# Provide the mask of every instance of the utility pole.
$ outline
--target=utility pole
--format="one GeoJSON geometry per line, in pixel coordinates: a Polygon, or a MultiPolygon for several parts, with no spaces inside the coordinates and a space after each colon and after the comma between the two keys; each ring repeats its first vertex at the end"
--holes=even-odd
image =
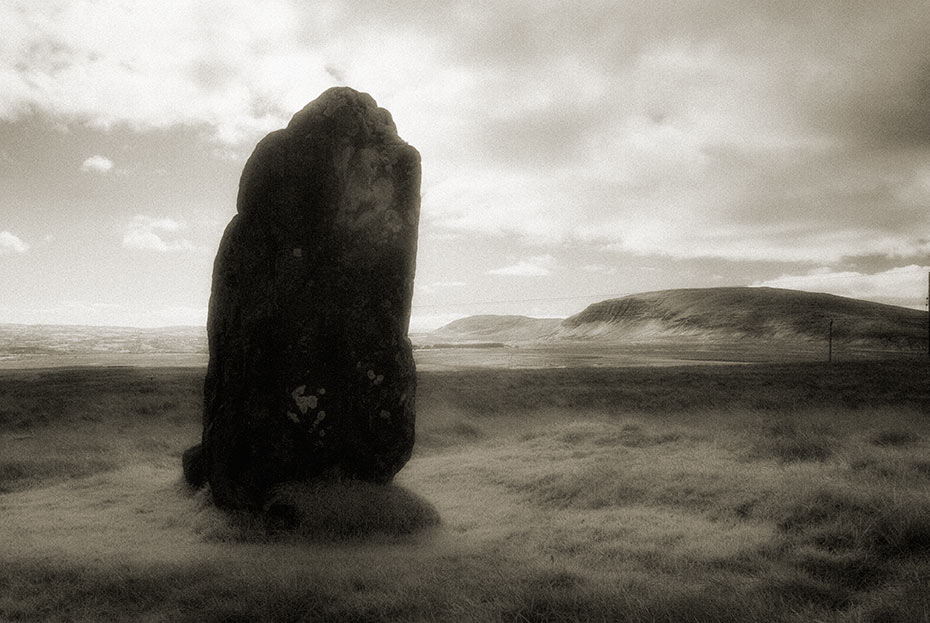
{"type": "Polygon", "coordinates": [[[832,348],[833,326],[833,319],[830,319],[828,327],[828,362],[832,364],[832,348]]]}

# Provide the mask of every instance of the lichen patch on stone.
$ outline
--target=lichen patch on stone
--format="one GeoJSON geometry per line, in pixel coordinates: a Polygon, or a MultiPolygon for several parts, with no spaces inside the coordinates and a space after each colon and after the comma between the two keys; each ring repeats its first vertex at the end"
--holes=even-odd
{"type": "Polygon", "coordinates": [[[305,384],[296,388],[291,392],[291,396],[297,406],[303,414],[306,414],[308,410],[317,408],[318,400],[317,395],[304,395],[306,388],[305,384]]]}

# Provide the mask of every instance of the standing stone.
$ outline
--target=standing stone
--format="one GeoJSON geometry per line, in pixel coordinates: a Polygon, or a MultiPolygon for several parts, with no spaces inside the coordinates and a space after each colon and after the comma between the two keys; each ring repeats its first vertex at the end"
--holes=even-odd
{"type": "Polygon", "coordinates": [[[217,505],[232,508],[260,508],[269,489],[283,482],[308,479],[332,471],[368,481],[388,482],[410,458],[414,439],[416,373],[408,331],[414,273],[420,198],[420,161],[418,152],[398,137],[391,115],[368,95],[348,88],[331,88],[295,115],[286,128],[269,134],[256,147],[241,175],[236,215],[228,225],[215,260],[208,324],[210,359],[206,377],[202,450],[203,471],[217,505]]]}

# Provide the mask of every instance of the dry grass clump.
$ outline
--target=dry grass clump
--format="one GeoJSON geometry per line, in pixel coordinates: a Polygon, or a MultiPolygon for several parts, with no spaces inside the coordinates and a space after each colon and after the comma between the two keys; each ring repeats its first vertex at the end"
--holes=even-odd
{"type": "Polygon", "coordinates": [[[843,488],[816,490],[787,506],[777,525],[781,535],[778,545],[785,560],[802,574],[808,586],[823,591],[822,596],[830,608],[845,607],[857,603],[865,593],[877,597],[879,604],[872,604],[871,610],[885,612],[886,620],[908,620],[928,600],[892,605],[884,592],[894,592],[899,586],[911,584],[911,574],[930,572],[930,498],[924,495],[895,496],[880,492],[843,488]]]}
{"type": "Polygon", "coordinates": [[[73,458],[65,457],[34,456],[33,458],[0,458],[0,493],[5,493],[24,490],[46,481],[78,478],[113,469],[117,466],[116,462],[105,457],[96,458],[84,455],[73,458]]]}
{"type": "Polygon", "coordinates": [[[440,525],[440,517],[434,506],[422,497],[396,484],[381,485],[343,478],[336,478],[306,483],[290,483],[281,486],[271,495],[259,520],[260,530],[242,530],[237,537],[242,540],[261,539],[267,536],[308,538],[321,540],[346,539],[376,536],[394,537],[415,534],[440,525]]]}
{"type": "Polygon", "coordinates": [[[88,422],[112,422],[116,420],[125,425],[143,423],[153,416],[177,424],[198,420],[202,402],[202,369],[162,368],[103,367],[41,370],[4,371],[0,391],[0,431],[33,431],[57,425],[79,426],[88,422]]]}
{"type": "Polygon", "coordinates": [[[891,430],[882,430],[875,433],[870,440],[872,444],[879,446],[886,446],[895,447],[912,445],[921,441],[921,436],[910,430],[893,429],[891,430]]]}
{"type": "Polygon", "coordinates": [[[827,460],[833,453],[837,442],[829,433],[825,427],[799,423],[798,418],[794,416],[781,417],[770,420],[763,428],[763,435],[758,441],[756,445],[761,456],[771,456],[783,462],[813,461],[822,462],[827,460]]]}
{"type": "Polygon", "coordinates": [[[930,460],[910,457],[865,454],[850,461],[849,466],[853,472],[864,474],[878,479],[896,481],[924,481],[930,487],[930,460]]]}
{"type": "Polygon", "coordinates": [[[422,454],[424,450],[431,451],[447,448],[459,448],[464,445],[479,442],[488,436],[480,425],[461,416],[450,416],[452,417],[436,418],[440,421],[432,421],[421,424],[417,431],[414,451],[418,454],[422,454]]]}
{"type": "Polygon", "coordinates": [[[912,495],[898,497],[871,491],[847,489],[838,491],[826,489],[817,491],[787,508],[784,516],[778,523],[779,530],[810,545],[831,553],[844,553],[857,552],[874,556],[877,561],[895,560],[930,554],[930,500],[925,496],[912,495]]]}
{"type": "MultiPolygon", "coordinates": [[[[683,434],[678,431],[653,431],[645,430],[641,424],[631,423],[625,423],[619,429],[605,434],[595,436],[590,440],[594,445],[603,447],[618,446],[629,448],[647,448],[683,441],[683,434]]],[[[579,440],[576,433],[568,433],[561,436],[560,440],[569,443],[579,440]]]]}

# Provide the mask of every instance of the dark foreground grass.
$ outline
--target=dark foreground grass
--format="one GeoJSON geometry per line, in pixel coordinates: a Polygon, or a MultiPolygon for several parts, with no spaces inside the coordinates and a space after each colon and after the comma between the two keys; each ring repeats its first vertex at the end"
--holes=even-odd
{"type": "Polygon", "coordinates": [[[703,366],[512,370],[467,370],[421,374],[422,385],[417,398],[431,404],[445,404],[485,415],[535,413],[556,408],[621,409],[625,412],[671,414],[713,410],[750,410],[786,413],[816,409],[857,410],[872,407],[899,407],[930,412],[930,368],[924,358],[902,361],[871,361],[836,363],[809,363],[703,366]]]}
{"type": "Polygon", "coordinates": [[[449,560],[444,568],[431,569],[431,577],[413,579],[408,570],[394,569],[393,578],[363,572],[335,580],[325,574],[304,572],[290,578],[271,571],[258,578],[237,567],[223,569],[207,564],[181,567],[153,565],[145,568],[118,566],[106,568],[66,564],[48,570],[33,564],[18,564],[0,571],[3,588],[19,596],[19,602],[4,611],[11,621],[58,620],[156,620],[212,623],[233,622],[501,621],[590,621],[594,622],[653,621],[708,621],[735,622],[765,617],[763,609],[749,600],[742,601],[725,587],[701,591],[673,591],[673,596],[643,602],[639,595],[645,587],[632,586],[617,591],[589,585],[582,576],[563,571],[543,571],[523,568],[485,557],[449,560]],[[47,593],[35,589],[43,586],[64,589],[47,593]]]}
{"type": "Polygon", "coordinates": [[[414,459],[388,488],[341,480],[281,486],[260,515],[224,514],[210,504],[208,491],[191,492],[180,480],[180,454],[198,437],[201,371],[110,369],[3,373],[0,381],[0,620],[7,621],[811,621],[930,621],[930,386],[926,364],[885,362],[642,369],[480,370],[420,375],[418,441],[414,459]]]}

